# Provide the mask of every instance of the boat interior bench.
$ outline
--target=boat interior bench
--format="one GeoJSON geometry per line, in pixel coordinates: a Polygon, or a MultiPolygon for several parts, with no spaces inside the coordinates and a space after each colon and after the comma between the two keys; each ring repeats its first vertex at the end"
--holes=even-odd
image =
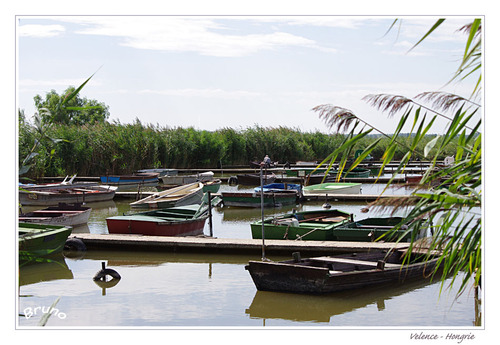
{"type": "MultiPolygon", "coordinates": [[[[316,258],[311,258],[308,260],[314,261],[318,261],[332,263],[350,264],[362,266],[379,267],[380,264],[378,262],[370,261],[365,261],[353,259],[345,258],[320,257],[314,257],[316,258]]],[[[398,264],[384,263],[384,267],[393,268],[398,268],[402,266],[398,264]]]]}

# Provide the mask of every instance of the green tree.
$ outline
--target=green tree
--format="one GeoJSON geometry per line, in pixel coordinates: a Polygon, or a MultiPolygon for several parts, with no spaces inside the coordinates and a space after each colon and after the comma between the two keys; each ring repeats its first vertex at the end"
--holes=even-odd
{"type": "MultiPolygon", "coordinates": [[[[481,119],[477,119],[481,106],[473,100],[480,98],[481,84],[481,20],[477,19],[459,30],[467,34],[463,58],[452,80],[460,81],[477,75],[477,80],[469,98],[441,92],[424,92],[413,98],[397,95],[368,95],[364,99],[379,110],[386,111],[391,115],[400,114],[400,119],[393,135],[385,134],[346,108],[329,104],[319,105],[314,109],[330,128],[336,128],[339,132],[347,129],[348,133],[343,143],[321,163],[332,162],[340,156],[341,168],[353,152],[353,147],[371,132],[377,132],[382,135],[379,139],[368,145],[348,170],[354,169],[368,154],[373,153],[384,137],[389,141],[383,153],[379,177],[387,163],[394,159],[397,149],[403,147],[406,152],[400,160],[399,165],[393,176],[403,173],[410,159],[419,158],[431,159],[431,166],[424,175],[420,183],[410,195],[388,201],[377,201],[368,208],[391,208],[395,211],[403,209],[407,209],[407,215],[401,224],[412,220],[416,220],[407,231],[416,234],[422,223],[427,220],[433,223],[433,234],[426,246],[432,250],[440,250],[444,253],[437,269],[443,269],[442,282],[444,278],[451,275],[453,284],[459,272],[464,272],[459,292],[463,291],[471,279],[476,287],[480,285],[482,268],[482,221],[480,213],[482,198],[481,119]],[[437,117],[445,117],[449,122],[441,135],[436,136],[422,147],[426,135],[432,128],[437,117]],[[454,163],[443,167],[437,159],[451,147],[454,151],[454,163]],[[405,125],[411,126],[410,136],[405,140],[399,135],[405,125]],[[368,130],[357,130],[358,126],[368,126],[368,130]],[[446,116],[450,111],[454,116],[446,116]]],[[[439,19],[422,39],[416,43],[412,50],[443,24],[444,19],[439,19]]],[[[416,246],[417,242],[413,240],[410,245],[410,249],[416,246]]]]}
{"type": "Polygon", "coordinates": [[[96,100],[90,100],[77,94],[69,100],[69,95],[75,94],[76,88],[71,86],[67,88],[65,92],[60,95],[53,89],[42,98],[39,94],[34,97],[35,106],[40,113],[45,108],[44,120],[56,124],[63,124],[67,125],[72,124],[79,125],[101,123],[105,121],[109,116],[109,107],[103,103],[96,100]],[[63,106],[64,99],[66,101],[63,106]]]}
{"type": "MultiPolygon", "coordinates": [[[[77,88],[70,88],[64,97],[58,97],[57,102],[55,97],[47,95],[47,102],[41,102],[37,105],[38,113],[34,114],[33,145],[30,150],[28,150],[24,159],[20,159],[19,176],[26,174],[30,168],[34,165],[35,158],[41,153],[45,153],[49,152],[49,161],[53,158],[55,151],[54,145],[64,140],[60,139],[55,139],[46,134],[54,124],[59,122],[55,119],[64,119],[63,114],[68,111],[87,111],[97,107],[92,105],[76,106],[70,105],[73,100],[78,98],[78,94],[93,76],[92,75],[83,83],[77,88]]],[[[19,127],[24,133],[29,133],[26,124],[24,110],[18,110],[19,127]]],[[[20,145],[24,143],[23,137],[20,137],[20,145]]],[[[35,103],[37,103],[38,94],[35,98],[35,103]]],[[[26,149],[24,147],[20,152],[26,149]]]]}

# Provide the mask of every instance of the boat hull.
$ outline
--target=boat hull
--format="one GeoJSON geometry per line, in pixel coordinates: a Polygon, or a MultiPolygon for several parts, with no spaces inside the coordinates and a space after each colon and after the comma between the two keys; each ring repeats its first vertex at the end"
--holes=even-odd
{"type": "Polygon", "coordinates": [[[115,193],[115,187],[106,188],[102,187],[90,187],[86,188],[77,188],[45,189],[35,190],[37,189],[23,190],[19,190],[19,201],[21,205],[32,206],[53,206],[62,203],[70,204],[79,203],[99,202],[113,200],[115,193]]]}
{"type": "MultiPolygon", "coordinates": [[[[338,240],[335,234],[335,229],[340,226],[352,220],[352,215],[346,212],[335,210],[322,210],[316,211],[297,212],[296,214],[290,214],[277,218],[271,218],[264,220],[264,239],[271,239],[284,240],[288,239],[293,240],[299,239],[317,241],[329,241],[338,240]]],[[[253,239],[262,239],[262,221],[257,221],[250,224],[253,239]]]]}
{"type": "Polygon", "coordinates": [[[381,254],[379,259],[372,259],[368,262],[359,259],[360,264],[353,263],[343,264],[324,262],[319,257],[316,263],[311,263],[312,258],[296,262],[292,260],[284,262],[260,261],[250,261],[244,269],[248,270],[257,289],[263,291],[269,291],[308,294],[323,294],[369,287],[386,284],[400,284],[411,281],[428,279],[434,270],[438,259],[434,258],[426,262],[419,262],[407,265],[397,264],[379,264],[380,261],[384,261],[385,254],[381,254]],[[336,264],[341,270],[335,270],[336,264]]]}
{"type": "Polygon", "coordinates": [[[184,175],[162,176],[160,179],[164,185],[175,185],[179,186],[193,183],[198,182],[205,182],[213,180],[214,173],[210,171],[194,175],[184,175]]]}
{"type": "Polygon", "coordinates": [[[200,181],[186,185],[180,186],[156,193],[140,200],[131,203],[130,206],[134,208],[148,208],[152,209],[157,208],[165,208],[195,204],[199,204],[203,196],[203,185],[200,181]]]}
{"type": "Polygon", "coordinates": [[[303,188],[303,192],[304,196],[310,196],[342,194],[361,194],[361,189],[362,183],[324,183],[322,184],[310,185],[303,188]]]}
{"type": "Polygon", "coordinates": [[[28,254],[39,257],[49,256],[60,253],[63,249],[66,241],[72,230],[72,228],[67,226],[61,226],[38,224],[32,224],[19,222],[19,250],[20,256],[28,254]]]}
{"type": "Polygon", "coordinates": [[[138,234],[150,236],[194,236],[203,234],[203,231],[207,217],[203,217],[192,220],[181,221],[163,222],[159,221],[153,217],[145,217],[142,219],[127,218],[127,216],[121,217],[113,217],[106,219],[109,234],[138,234]]]}
{"type": "MultiPolygon", "coordinates": [[[[290,190],[295,191],[298,193],[300,193],[302,189],[302,186],[298,184],[284,183],[271,183],[273,184],[268,184],[263,186],[264,193],[265,192],[275,192],[286,191],[290,190]]],[[[262,187],[255,187],[254,190],[256,192],[260,192],[261,188],[262,187]]]]}
{"type": "Polygon", "coordinates": [[[28,223],[41,224],[58,225],[75,226],[85,224],[87,223],[92,209],[88,207],[79,207],[66,205],[64,206],[56,206],[34,211],[20,215],[18,220],[21,222],[28,223]]]}
{"type": "MultiPolygon", "coordinates": [[[[401,222],[403,218],[399,217],[382,217],[380,218],[369,218],[354,222],[347,223],[340,226],[335,230],[335,235],[339,240],[346,241],[374,241],[378,240],[386,242],[396,242],[394,241],[406,242],[410,241],[412,237],[412,232],[408,231],[408,225],[403,225],[399,230],[393,230],[393,228],[401,222]]],[[[429,224],[424,224],[415,235],[415,239],[419,239],[430,235],[430,229],[429,224]]]]}
{"type": "MultiPolygon", "coordinates": [[[[243,185],[255,186],[260,185],[260,174],[239,174],[241,175],[237,175],[238,184],[243,185]]],[[[264,174],[263,177],[263,184],[269,184],[273,183],[276,179],[276,175],[274,174],[264,174]]]]}
{"type": "MultiPolygon", "coordinates": [[[[257,208],[261,207],[261,195],[258,193],[248,193],[240,192],[242,193],[234,192],[223,192],[221,193],[224,205],[224,206],[239,207],[244,207],[257,208]]],[[[297,200],[297,193],[292,191],[288,192],[284,191],[273,193],[275,192],[264,193],[264,197],[263,204],[264,207],[279,207],[289,205],[294,205],[297,200]]]]}
{"type": "Polygon", "coordinates": [[[101,183],[120,186],[124,185],[128,185],[149,184],[147,185],[158,183],[158,173],[140,173],[133,175],[109,175],[100,177],[101,183]]]}
{"type": "Polygon", "coordinates": [[[219,178],[218,180],[208,181],[204,183],[203,189],[203,193],[209,192],[213,193],[217,193],[219,190],[222,183],[222,182],[219,178]]]}

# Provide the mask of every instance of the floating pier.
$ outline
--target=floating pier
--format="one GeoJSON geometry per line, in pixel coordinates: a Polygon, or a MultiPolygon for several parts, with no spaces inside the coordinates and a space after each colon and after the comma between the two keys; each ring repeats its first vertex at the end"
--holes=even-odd
{"type": "MultiPolygon", "coordinates": [[[[232,254],[260,254],[262,250],[262,239],[232,239],[209,237],[182,237],[148,236],[129,234],[98,234],[78,233],[70,236],[70,238],[77,238],[84,242],[88,250],[120,250],[174,252],[232,254]]],[[[323,241],[265,240],[265,254],[290,256],[294,252],[299,252],[303,255],[331,255],[356,252],[365,252],[373,250],[388,250],[394,248],[402,249],[408,247],[407,243],[361,242],[323,241]]]]}

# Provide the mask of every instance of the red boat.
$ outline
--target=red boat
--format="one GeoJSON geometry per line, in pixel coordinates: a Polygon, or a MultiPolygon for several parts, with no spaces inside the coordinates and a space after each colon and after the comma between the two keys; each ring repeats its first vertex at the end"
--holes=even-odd
{"type": "Polygon", "coordinates": [[[175,207],[144,212],[127,215],[110,217],[106,219],[109,234],[138,234],[152,236],[194,236],[203,234],[204,225],[208,215],[205,208],[199,205],[189,205],[187,206],[175,207]]]}

